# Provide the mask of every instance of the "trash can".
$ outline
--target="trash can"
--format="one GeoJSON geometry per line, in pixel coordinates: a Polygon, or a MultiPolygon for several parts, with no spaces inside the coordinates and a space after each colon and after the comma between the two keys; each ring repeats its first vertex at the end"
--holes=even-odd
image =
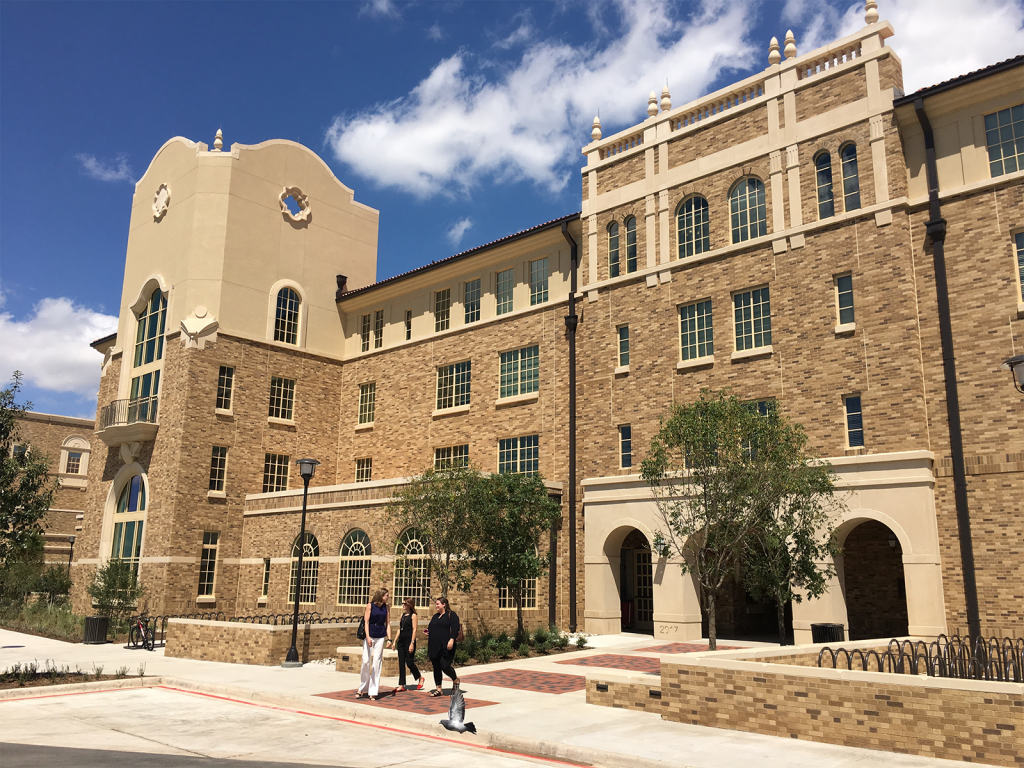
{"type": "Polygon", "coordinates": [[[107,635],[109,619],[104,616],[91,616],[85,618],[83,644],[103,644],[107,642],[107,635]]]}
{"type": "Polygon", "coordinates": [[[844,630],[844,625],[840,624],[811,624],[812,643],[841,643],[845,641],[844,630]]]}

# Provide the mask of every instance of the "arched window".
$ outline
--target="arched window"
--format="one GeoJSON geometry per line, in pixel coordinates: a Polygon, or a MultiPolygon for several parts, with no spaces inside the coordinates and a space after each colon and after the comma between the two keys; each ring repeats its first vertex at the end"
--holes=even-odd
{"type": "Polygon", "coordinates": [[[635,217],[630,217],[625,221],[626,233],[626,272],[631,273],[637,271],[638,266],[637,261],[636,231],[636,221],[635,217]]]}
{"type": "Polygon", "coordinates": [[[815,174],[819,220],[834,216],[834,203],[831,158],[829,152],[820,152],[815,158],[815,174]]]}
{"type": "Polygon", "coordinates": [[[608,227],[609,276],[611,278],[619,276],[620,270],[619,226],[617,222],[612,222],[608,227]]]}
{"type": "Polygon", "coordinates": [[[300,299],[298,293],[290,287],[285,287],[278,292],[274,331],[274,340],[290,344],[297,344],[298,340],[299,312],[300,299]]]}
{"type": "Polygon", "coordinates": [[[706,252],[710,250],[708,203],[703,196],[693,196],[684,201],[679,208],[677,216],[678,234],[678,258],[684,258],[706,252]]]}
{"type": "Polygon", "coordinates": [[[395,564],[394,605],[401,605],[406,598],[412,598],[417,607],[428,607],[431,601],[430,588],[430,565],[428,557],[428,544],[420,532],[414,528],[409,528],[402,533],[398,540],[395,552],[396,560],[395,564]]]}
{"type": "Polygon", "coordinates": [[[842,169],[843,185],[844,207],[845,211],[860,209],[859,181],[856,146],[850,143],[843,146],[840,151],[842,169]]]}
{"type": "Polygon", "coordinates": [[[154,291],[144,308],[139,312],[133,362],[133,367],[140,367],[162,360],[167,299],[158,286],[154,291]]]}
{"type": "Polygon", "coordinates": [[[138,474],[130,477],[120,492],[115,509],[111,558],[130,563],[137,572],[141,554],[144,524],[146,517],[147,500],[146,485],[143,476],[138,474]]]}
{"type": "Polygon", "coordinates": [[[763,183],[758,178],[748,177],[740,181],[730,192],[730,203],[732,242],[738,243],[767,234],[765,192],[763,183]]]}
{"type": "Polygon", "coordinates": [[[363,530],[355,529],[347,535],[340,548],[338,605],[364,605],[369,602],[370,596],[371,564],[371,547],[369,538],[363,530]]]}
{"type": "MultiPolygon", "coordinates": [[[[301,542],[303,559],[300,598],[300,604],[312,604],[316,602],[319,566],[319,546],[317,538],[311,532],[306,532],[301,542]]],[[[291,554],[292,559],[289,592],[289,602],[294,603],[298,579],[298,559],[300,543],[300,538],[296,537],[291,554]]]]}

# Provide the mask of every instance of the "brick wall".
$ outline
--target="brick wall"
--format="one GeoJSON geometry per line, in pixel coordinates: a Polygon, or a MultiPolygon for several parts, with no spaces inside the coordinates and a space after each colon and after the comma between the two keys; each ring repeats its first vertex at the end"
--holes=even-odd
{"type": "MultiPolygon", "coordinates": [[[[284,661],[291,644],[292,627],[183,619],[170,619],[167,626],[165,656],[223,662],[275,666],[284,661]]],[[[297,649],[302,662],[334,657],[339,646],[358,645],[355,625],[305,624],[299,627],[297,649]]]]}
{"type": "Polygon", "coordinates": [[[796,113],[798,122],[835,109],[843,105],[867,98],[867,80],[864,66],[856,66],[850,72],[837,76],[825,77],[813,86],[806,87],[796,92],[796,113]]]}

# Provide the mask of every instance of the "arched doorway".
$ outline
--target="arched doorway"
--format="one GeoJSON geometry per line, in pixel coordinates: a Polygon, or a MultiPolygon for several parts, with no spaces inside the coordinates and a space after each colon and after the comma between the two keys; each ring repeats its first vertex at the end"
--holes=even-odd
{"type": "Polygon", "coordinates": [[[909,625],[902,549],[899,539],[892,530],[881,522],[868,520],[851,529],[843,544],[844,589],[848,620],[849,640],[907,636],[909,625]]]}
{"type": "Polygon", "coordinates": [[[647,537],[640,530],[634,529],[624,537],[620,552],[620,600],[622,607],[622,629],[628,631],[649,634],[654,633],[654,587],[652,551],[647,537]]]}

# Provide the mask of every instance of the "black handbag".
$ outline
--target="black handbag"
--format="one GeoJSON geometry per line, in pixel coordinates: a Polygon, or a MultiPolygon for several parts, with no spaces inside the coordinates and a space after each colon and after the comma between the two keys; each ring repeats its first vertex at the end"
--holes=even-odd
{"type": "Polygon", "coordinates": [[[356,634],[358,640],[366,640],[365,617],[361,617],[358,625],[356,634]]]}

